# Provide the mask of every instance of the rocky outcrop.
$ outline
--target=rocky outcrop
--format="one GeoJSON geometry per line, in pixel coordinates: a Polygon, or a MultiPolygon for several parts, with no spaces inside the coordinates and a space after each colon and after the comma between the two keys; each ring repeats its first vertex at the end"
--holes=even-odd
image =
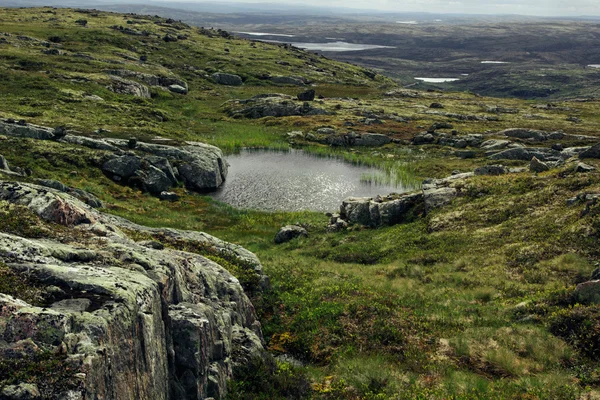
{"type": "Polygon", "coordinates": [[[214,190],[221,186],[227,177],[228,165],[219,148],[198,142],[187,142],[182,146],[171,146],[139,142],[135,142],[135,151],[131,151],[131,141],[122,139],[97,139],[69,134],[57,134],[55,129],[29,124],[20,124],[12,122],[0,121],[0,133],[10,136],[47,140],[57,140],[58,142],[79,145],[94,149],[107,151],[113,153],[107,155],[101,167],[106,174],[116,181],[133,185],[154,194],[158,194],[175,186],[181,181],[188,189],[203,192],[214,190]]]}
{"type": "Polygon", "coordinates": [[[515,148],[509,149],[490,155],[489,158],[493,160],[515,160],[530,161],[534,157],[542,161],[559,161],[565,158],[561,152],[552,149],[539,147],[540,148],[532,148],[522,147],[520,148],[515,148]]]}
{"type": "Polygon", "coordinates": [[[266,97],[259,95],[247,100],[237,100],[226,103],[225,110],[232,118],[243,118],[256,119],[266,117],[279,117],[294,116],[317,115],[326,115],[331,113],[323,109],[313,106],[307,102],[296,102],[291,96],[277,95],[266,97]]]}
{"type": "MultiPolygon", "coordinates": [[[[73,232],[72,238],[61,243],[48,239],[41,240],[0,233],[0,260],[16,274],[26,273],[32,284],[44,288],[42,299],[32,304],[0,293],[0,353],[25,358],[30,356],[30,350],[23,350],[23,341],[28,340],[33,353],[62,354],[66,370],[57,372],[70,373],[79,384],[65,393],[60,386],[39,387],[47,398],[113,398],[174,399],[223,398],[227,391],[226,383],[237,367],[252,358],[265,356],[260,329],[254,310],[239,281],[226,270],[205,256],[213,254],[250,269],[263,281],[262,268],[256,256],[244,249],[199,232],[145,228],[120,218],[100,213],[65,193],[35,185],[0,181],[0,200],[26,207],[46,221],[70,227],[73,232]],[[124,232],[136,232],[136,236],[147,236],[171,243],[171,249],[148,241],[135,242],[124,232]],[[175,250],[173,245],[182,241],[199,252],[193,253],[175,250]]],[[[10,387],[14,392],[24,388],[10,387]]]]}
{"type": "Polygon", "coordinates": [[[579,158],[584,159],[588,158],[592,158],[599,159],[600,157],[600,144],[597,144],[579,154],[579,158]]]}
{"type": "Polygon", "coordinates": [[[300,226],[296,225],[289,225],[281,228],[276,235],[274,241],[276,244],[280,244],[288,242],[299,237],[308,237],[308,233],[306,229],[300,226]]]}
{"type": "Polygon", "coordinates": [[[389,226],[409,221],[416,217],[448,204],[461,193],[461,183],[466,179],[472,177],[474,173],[462,173],[443,179],[430,179],[423,182],[422,191],[403,194],[392,194],[383,197],[379,196],[372,198],[359,198],[353,197],[343,200],[339,214],[331,215],[328,231],[336,231],[346,228],[348,224],[356,224],[371,227],[389,226]]]}
{"type": "Polygon", "coordinates": [[[511,128],[495,133],[499,136],[504,136],[527,141],[538,142],[550,140],[572,140],[593,142],[597,142],[599,139],[593,136],[579,135],[570,135],[560,131],[548,132],[537,130],[522,128],[511,128]]]}

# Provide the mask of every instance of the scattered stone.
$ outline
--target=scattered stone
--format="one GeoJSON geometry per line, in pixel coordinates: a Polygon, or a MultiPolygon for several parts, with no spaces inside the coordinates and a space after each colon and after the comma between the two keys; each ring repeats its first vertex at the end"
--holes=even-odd
{"type": "Polygon", "coordinates": [[[564,146],[562,144],[558,143],[554,144],[550,147],[554,150],[562,152],[564,150],[564,146]]]}
{"type": "Polygon", "coordinates": [[[301,131],[294,131],[286,133],[287,137],[291,139],[300,138],[304,138],[304,133],[301,131]]]}
{"type": "Polygon", "coordinates": [[[468,159],[475,158],[476,154],[478,154],[474,151],[470,150],[464,150],[462,151],[456,151],[454,154],[458,157],[462,159],[468,159]]]}
{"type": "Polygon", "coordinates": [[[174,201],[179,201],[179,196],[176,194],[177,193],[164,191],[160,193],[159,198],[160,200],[167,201],[176,202],[174,201]]]}
{"type": "Polygon", "coordinates": [[[137,144],[137,138],[136,138],[133,137],[128,140],[127,147],[132,150],[136,148],[137,144]]]}
{"type": "Polygon", "coordinates": [[[305,116],[306,115],[330,115],[331,113],[323,109],[312,106],[308,101],[301,104],[296,103],[288,96],[279,96],[269,95],[268,97],[256,96],[248,100],[241,100],[228,102],[225,107],[228,114],[234,118],[245,118],[256,119],[266,117],[305,116]]]}
{"type": "Polygon", "coordinates": [[[64,126],[59,126],[54,129],[54,140],[58,140],[66,136],[67,134],[67,128],[64,126]]]}
{"type": "Polygon", "coordinates": [[[289,226],[282,227],[276,236],[274,240],[276,244],[280,244],[288,242],[296,238],[301,237],[308,237],[308,233],[305,228],[295,225],[287,225],[289,226]]]}
{"type": "Polygon", "coordinates": [[[544,172],[550,170],[550,167],[545,163],[541,161],[536,157],[534,156],[531,160],[530,162],[529,169],[531,172],[539,173],[544,172]]]}
{"type": "Polygon", "coordinates": [[[243,81],[241,77],[237,75],[222,73],[215,73],[211,75],[211,78],[218,84],[229,86],[239,86],[243,84],[243,81]]]}
{"type": "Polygon", "coordinates": [[[435,102],[430,104],[429,108],[436,109],[443,109],[444,107],[441,103],[435,102]]]}
{"type": "Polygon", "coordinates": [[[477,176],[496,176],[503,175],[509,173],[509,169],[506,167],[502,165],[489,165],[485,166],[479,167],[475,169],[474,174],[477,176]]]}
{"type": "Polygon", "coordinates": [[[435,137],[430,133],[422,133],[417,135],[412,139],[412,143],[415,145],[430,144],[435,142],[435,137]]]}
{"type": "Polygon", "coordinates": [[[595,170],[595,167],[592,166],[581,162],[578,162],[573,170],[577,173],[586,173],[591,172],[595,170]]]}
{"type": "Polygon", "coordinates": [[[515,138],[522,139],[529,139],[537,141],[543,141],[547,140],[546,133],[541,131],[528,129],[518,128],[513,128],[498,132],[498,135],[502,135],[515,138]]]}
{"type": "Polygon", "coordinates": [[[186,94],[188,93],[188,89],[185,87],[178,85],[175,84],[168,86],[169,91],[176,93],[185,95],[186,94]]]}
{"type": "Polygon", "coordinates": [[[531,161],[532,157],[536,157],[542,161],[556,161],[562,159],[560,152],[547,148],[527,148],[524,147],[520,148],[514,148],[506,150],[490,155],[489,158],[493,160],[500,160],[504,159],[511,160],[531,161]]]}
{"type": "Polygon", "coordinates": [[[298,100],[303,101],[313,101],[315,98],[315,94],[316,94],[314,89],[310,89],[310,90],[305,91],[298,94],[297,96],[298,100]]]}

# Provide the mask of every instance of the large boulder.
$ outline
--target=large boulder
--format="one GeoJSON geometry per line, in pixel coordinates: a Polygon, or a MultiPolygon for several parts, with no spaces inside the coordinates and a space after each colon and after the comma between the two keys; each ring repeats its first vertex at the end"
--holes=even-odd
{"type": "Polygon", "coordinates": [[[274,240],[276,244],[280,244],[288,242],[299,237],[308,237],[308,233],[306,229],[300,226],[294,225],[289,225],[281,228],[276,235],[274,240]]]}
{"type": "Polygon", "coordinates": [[[224,73],[215,73],[211,75],[211,77],[217,84],[231,86],[239,86],[243,84],[243,81],[241,77],[237,75],[224,73]]]}
{"type": "Polygon", "coordinates": [[[310,89],[310,90],[305,91],[298,94],[297,96],[298,100],[303,101],[313,101],[315,98],[315,94],[316,94],[314,89],[310,89]]]}
{"type": "Polygon", "coordinates": [[[577,285],[574,295],[575,298],[578,303],[587,304],[600,304],[600,280],[594,280],[586,282],[577,285]]]}
{"type": "Polygon", "coordinates": [[[544,172],[550,170],[550,169],[549,165],[541,161],[535,157],[533,157],[530,162],[529,169],[532,172],[539,173],[544,172]]]}
{"type": "Polygon", "coordinates": [[[135,178],[139,179],[140,184],[143,190],[148,192],[152,194],[158,195],[163,192],[168,191],[171,187],[173,183],[162,170],[152,165],[150,165],[145,168],[136,172],[135,178]]]}
{"type": "MultiPolygon", "coordinates": [[[[69,195],[35,185],[0,181],[0,200],[26,207],[46,221],[77,227],[61,231],[61,239],[73,229],[72,240],[64,244],[49,238],[41,240],[0,233],[0,261],[16,274],[26,274],[32,285],[46,289],[40,303],[32,304],[0,293],[0,324],[3,334],[0,353],[26,358],[36,354],[62,354],[66,370],[56,371],[79,379],[80,385],[68,392],[59,385],[43,382],[37,383],[42,398],[120,398],[126,395],[131,398],[165,400],[169,398],[225,398],[228,383],[237,369],[253,357],[266,357],[259,324],[253,307],[238,280],[230,272],[205,256],[218,255],[262,277],[262,269],[256,256],[246,250],[199,232],[146,228],[117,217],[97,212],[69,195]],[[171,244],[183,243],[186,248],[206,249],[207,254],[180,251],[164,246],[151,246],[128,238],[132,231],[132,237],[153,236],[171,244]],[[76,209],[84,217],[74,221],[71,214],[76,209]],[[32,344],[26,350],[23,346],[24,338],[32,344]],[[83,236],[86,245],[76,244],[83,236]]],[[[10,387],[11,393],[28,388],[10,387]]]]}
{"type": "Polygon", "coordinates": [[[536,130],[519,128],[513,128],[498,132],[498,135],[503,135],[509,137],[521,139],[527,139],[535,141],[544,141],[548,139],[548,134],[545,132],[536,130]]]}
{"type": "Polygon", "coordinates": [[[474,174],[478,176],[482,176],[486,175],[491,176],[496,176],[506,174],[510,171],[509,170],[508,168],[502,165],[485,165],[487,166],[482,166],[475,169],[474,174]]]}
{"type": "Polygon", "coordinates": [[[362,225],[371,227],[390,226],[407,221],[411,213],[416,209],[423,204],[423,193],[411,193],[403,195],[391,195],[384,198],[361,198],[351,197],[344,200],[340,208],[340,219],[348,223],[362,225]]]}
{"type": "Polygon", "coordinates": [[[491,139],[481,143],[481,148],[487,150],[500,150],[504,149],[513,142],[507,140],[491,139]]]}

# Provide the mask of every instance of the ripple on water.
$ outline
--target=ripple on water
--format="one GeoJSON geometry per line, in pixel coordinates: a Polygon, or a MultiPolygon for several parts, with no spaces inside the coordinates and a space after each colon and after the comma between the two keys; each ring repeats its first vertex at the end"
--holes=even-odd
{"type": "Polygon", "coordinates": [[[214,198],[237,208],[270,211],[284,210],[289,211],[311,210],[316,211],[336,211],[344,198],[352,196],[359,197],[373,197],[377,195],[384,195],[394,192],[402,193],[412,189],[404,187],[400,184],[365,182],[365,176],[378,176],[385,179],[386,174],[382,171],[374,168],[349,164],[338,158],[315,156],[296,149],[287,152],[260,150],[243,150],[242,153],[226,157],[230,165],[227,181],[218,191],[212,194],[214,198]]]}

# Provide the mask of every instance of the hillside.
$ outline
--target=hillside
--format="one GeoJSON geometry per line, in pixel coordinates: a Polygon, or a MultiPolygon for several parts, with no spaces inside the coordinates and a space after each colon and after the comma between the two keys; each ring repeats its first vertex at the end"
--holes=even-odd
{"type": "Polygon", "coordinates": [[[404,89],[382,74],[283,45],[260,43],[232,37],[228,32],[194,27],[166,18],[71,9],[0,9],[0,210],[0,398],[178,398],[285,399],[592,399],[600,397],[600,320],[598,260],[600,177],[600,100],[582,99],[543,102],[483,97],[470,93],[404,89]],[[340,213],[243,211],[215,201],[206,193],[227,181],[227,157],[245,148],[302,149],[307,153],[377,167],[412,185],[416,191],[368,199],[340,200],[340,213]],[[300,224],[307,234],[280,245],[273,241],[281,226],[300,224]]]}

